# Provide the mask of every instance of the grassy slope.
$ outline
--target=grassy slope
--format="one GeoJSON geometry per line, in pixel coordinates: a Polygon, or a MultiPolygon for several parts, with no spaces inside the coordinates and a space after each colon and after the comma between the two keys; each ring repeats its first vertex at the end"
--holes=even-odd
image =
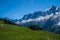
{"type": "Polygon", "coordinates": [[[0,23],[0,40],[60,40],[60,35],[54,33],[46,32],[48,31],[39,30],[33,31],[35,30],[31,30],[26,27],[20,27],[15,25],[11,25],[2,23],[0,23]]]}

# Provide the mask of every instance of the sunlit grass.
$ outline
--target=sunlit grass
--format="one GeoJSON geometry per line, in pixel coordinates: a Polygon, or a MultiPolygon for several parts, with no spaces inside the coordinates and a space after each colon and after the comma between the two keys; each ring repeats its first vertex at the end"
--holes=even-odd
{"type": "Polygon", "coordinates": [[[41,30],[32,30],[26,27],[24,27],[13,25],[8,24],[0,23],[0,40],[60,40],[60,35],[58,34],[52,33],[47,31],[41,30]],[[3,25],[3,26],[2,27],[2,25],[3,25]]]}

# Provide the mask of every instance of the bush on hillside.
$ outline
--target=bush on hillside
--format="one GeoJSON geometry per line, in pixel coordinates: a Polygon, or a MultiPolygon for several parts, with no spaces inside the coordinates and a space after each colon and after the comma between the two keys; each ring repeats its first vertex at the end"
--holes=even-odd
{"type": "Polygon", "coordinates": [[[34,30],[41,30],[43,29],[35,25],[32,25],[28,27],[31,29],[34,30]]]}

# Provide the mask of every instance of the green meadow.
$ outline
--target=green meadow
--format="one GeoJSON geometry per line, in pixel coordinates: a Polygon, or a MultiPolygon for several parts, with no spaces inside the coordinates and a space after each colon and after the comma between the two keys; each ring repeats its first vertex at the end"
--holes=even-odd
{"type": "Polygon", "coordinates": [[[27,27],[20,26],[8,24],[3,23],[3,21],[0,21],[0,40],[60,40],[60,34],[58,34],[50,32],[43,30],[32,30],[27,27]]]}

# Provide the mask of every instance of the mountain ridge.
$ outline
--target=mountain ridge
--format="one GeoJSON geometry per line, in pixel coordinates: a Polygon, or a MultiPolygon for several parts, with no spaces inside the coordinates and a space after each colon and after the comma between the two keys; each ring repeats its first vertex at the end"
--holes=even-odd
{"type": "MultiPolygon", "coordinates": [[[[16,24],[24,26],[28,26],[33,25],[33,24],[41,27],[46,30],[51,31],[52,30],[53,32],[52,28],[53,30],[52,26],[58,24],[58,23],[60,20],[59,21],[60,17],[60,7],[56,6],[52,6],[47,10],[43,11],[45,12],[38,11],[40,12],[35,12],[32,14],[24,15],[21,20],[22,21],[15,22],[16,24]],[[48,27],[51,26],[51,28],[48,27]],[[45,26],[47,27],[44,27],[45,26]],[[48,30],[48,28],[49,28],[49,29],[48,30]]],[[[60,27],[59,30],[60,32],[60,27]]],[[[59,31],[58,33],[60,33],[59,31]]],[[[54,28],[55,30],[55,27],[54,28]]],[[[57,29],[56,28],[56,30],[57,30],[57,29]]]]}

